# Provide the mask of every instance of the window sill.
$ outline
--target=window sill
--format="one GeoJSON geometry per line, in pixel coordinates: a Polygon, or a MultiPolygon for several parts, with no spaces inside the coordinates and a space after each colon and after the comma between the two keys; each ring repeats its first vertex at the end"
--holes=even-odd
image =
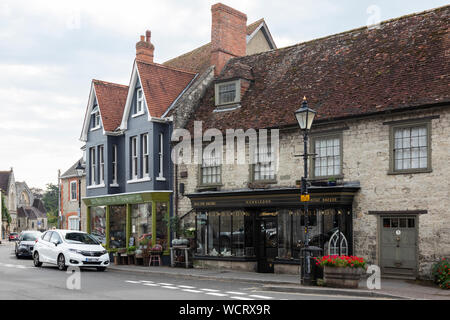
{"type": "Polygon", "coordinates": [[[262,185],[277,184],[277,180],[252,180],[251,183],[255,185],[262,185]]]}
{"type": "Polygon", "coordinates": [[[130,184],[145,182],[151,181],[151,178],[149,177],[143,177],[145,178],[137,179],[128,180],[127,183],[130,184]]]}
{"type": "Polygon", "coordinates": [[[100,185],[95,185],[87,186],[87,189],[93,189],[104,188],[105,186],[105,184],[98,184],[100,185]]]}
{"type": "Polygon", "coordinates": [[[92,128],[91,127],[90,132],[95,131],[101,129],[101,126],[97,126],[99,127],[92,128]]]}
{"type": "Polygon", "coordinates": [[[146,114],[145,113],[143,110],[142,112],[136,113],[132,115],[132,118],[135,118],[146,114]]]}
{"type": "Polygon", "coordinates": [[[225,112],[235,110],[241,108],[241,106],[239,102],[237,103],[230,104],[224,105],[217,105],[213,112],[217,113],[220,112],[225,112]]]}
{"type": "Polygon", "coordinates": [[[166,178],[162,177],[157,177],[156,180],[159,181],[166,181],[166,178]]]}
{"type": "Polygon", "coordinates": [[[110,183],[110,187],[119,187],[119,184],[115,183],[111,184],[110,183]]]}
{"type": "Polygon", "coordinates": [[[387,174],[390,175],[402,175],[415,174],[426,173],[430,173],[434,171],[431,169],[413,169],[415,170],[395,171],[388,171],[387,174]]]}

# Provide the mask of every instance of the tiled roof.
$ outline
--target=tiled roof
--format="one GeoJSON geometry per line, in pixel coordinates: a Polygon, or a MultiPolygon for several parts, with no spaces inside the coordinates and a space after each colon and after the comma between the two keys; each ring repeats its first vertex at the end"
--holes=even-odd
{"type": "Polygon", "coordinates": [[[0,171],[0,190],[4,191],[2,192],[7,192],[9,188],[9,180],[11,172],[12,171],[0,171]]]}
{"type": "MultiPolygon", "coordinates": [[[[450,39],[450,5],[440,8],[383,22],[379,29],[362,28],[285,48],[259,54],[231,59],[222,72],[223,77],[240,76],[243,65],[251,68],[254,81],[241,100],[241,108],[226,112],[214,112],[214,86],[210,86],[197,109],[193,119],[203,122],[203,129],[214,128],[223,130],[227,128],[266,128],[297,124],[294,113],[300,107],[303,96],[307,97],[310,107],[318,112],[317,119],[322,121],[445,102],[450,102],[450,65],[449,61],[450,39]]],[[[192,118],[187,128],[193,128],[192,118]]]]}
{"type": "Polygon", "coordinates": [[[136,62],[147,105],[151,116],[154,117],[160,118],[164,113],[192,80],[196,75],[193,73],[184,71],[164,66],[159,64],[149,63],[145,63],[138,60],[136,62]]]}
{"type": "MultiPolygon", "coordinates": [[[[69,169],[60,176],[61,179],[73,177],[75,177],[77,176],[77,172],[75,168],[78,166],[78,162],[81,161],[81,164],[85,167],[86,165],[82,158],[78,160],[69,168],[69,169]]],[[[85,175],[85,172],[82,174],[85,175]]]]}
{"type": "Polygon", "coordinates": [[[128,90],[128,86],[121,85],[113,83],[97,80],[93,80],[96,95],[100,109],[101,117],[105,132],[106,131],[112,132],[119,127],[122,120],[123,111],[127,96],[128,90]]]}
{"type": "MultiPolygon", "coordinates": [[[[211,42],[200,47],[182,55],[172,59],[162,64],[169,67],[178,68],[189,71],[197,73],[203,73],[211,64],[211,42]]],[[[264,19],[261,19],[247,26],[247,35],[251,35],[262,22],[264,22],[264,19]]]]}

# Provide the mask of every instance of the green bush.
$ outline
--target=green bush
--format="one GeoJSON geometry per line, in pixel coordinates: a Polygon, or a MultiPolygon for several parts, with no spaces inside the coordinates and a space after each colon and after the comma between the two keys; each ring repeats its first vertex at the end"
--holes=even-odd
{"type": "Polygon", "coordinates": [[[439,262],[435,263],[432,268],[432,276],[434,280],[435,283],[439,285],[440,288],[445,289],[450,289],[450,265],[449,261],[445,258],[442,258],[439,262]]]}

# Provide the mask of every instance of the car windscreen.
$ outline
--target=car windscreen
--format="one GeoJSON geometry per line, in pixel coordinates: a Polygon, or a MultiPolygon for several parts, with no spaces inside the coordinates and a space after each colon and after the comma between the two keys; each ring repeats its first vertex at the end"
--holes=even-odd
{"type": "Polygon", "coordinates": [[[22,234],[22,235],[20,239],[22,241],[35,241],[40,235],[40,233],[26,233],[22,234]]]}
{"type": "Polygon", "coordinates": [[[77,244],[82,244],[95,245],[100,244],[97,240],[88,234],[82,233],[78,233],[72,232],[74,233],[67,233],[65,237],[65,239],[68,243],[77,244]]]}

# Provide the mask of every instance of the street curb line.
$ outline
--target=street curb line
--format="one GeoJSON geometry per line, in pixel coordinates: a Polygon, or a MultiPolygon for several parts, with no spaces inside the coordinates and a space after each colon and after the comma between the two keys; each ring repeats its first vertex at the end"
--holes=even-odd
{"type": "Polygon", "coordinates": [[[268,280],[252,279],[236,279],[224,278],[206,275],[178,274],[154,271],[140,270],[128,270],[108,267],[108,270],[115,272],[148,274],[151,275],[166,275],[178,277],[193,278],[199,278],[207,280],[216,280],[233,281],[237,280],[248,283],[262,283],[268,285],[262,288],[267,291],[301,293],[325,295],[339,295],[359,297],[386,298],[408,300],[412,300],[413,298],[369,291],[350,291],[339,289],[335,289],[331,288],[323,289],[308,288],[302,287],[297,288],[291,287],[283,287],[282,285],[292,284],[292,282],[285,282],[268,280]]]}
{"type": "Polygon", "coordinates": [[[348,291],[346,290],[329,288],[325,289],[306,288],[302,287],[297,288],[289,287],[270,286],[268,287],[264,287],[264,290],[278,292],[306,293],[307,294],[330,295],[339,295],[359,297],[384,298],[394,299],[409,300],[414,300],[412,298],[384,293],[380,293],[372,291],[348,291]]]}

